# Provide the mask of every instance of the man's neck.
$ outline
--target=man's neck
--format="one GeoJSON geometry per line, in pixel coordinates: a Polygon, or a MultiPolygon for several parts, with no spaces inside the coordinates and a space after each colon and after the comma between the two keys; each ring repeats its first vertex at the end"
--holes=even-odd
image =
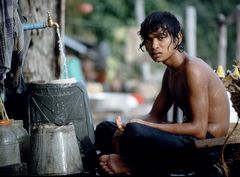
{"type": "Polygon", "coordinates": [[[164,63],[167,67],[168,67],[173,70],[179,70],[183,66],[185,62],[187,57],[185,52],[181,53],[177,51],[164,63]]]}

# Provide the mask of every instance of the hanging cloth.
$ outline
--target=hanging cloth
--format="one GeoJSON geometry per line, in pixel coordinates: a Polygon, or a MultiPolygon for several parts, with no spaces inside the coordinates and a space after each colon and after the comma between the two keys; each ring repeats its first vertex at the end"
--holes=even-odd
{"type": "Polygon", "coordinates": [[[24,32],[22,24],[25,20],[21,14],[18,4],[18,0],[0,0],[0,35],[1,33],[0,42],[0,88],[2,92],[4,88],[13,90],[13,92],[22,93],[25,89],[24,81],[22,71],[23,62],[26,55],[27,51],[30,41],[29,33],[24,32]]]}

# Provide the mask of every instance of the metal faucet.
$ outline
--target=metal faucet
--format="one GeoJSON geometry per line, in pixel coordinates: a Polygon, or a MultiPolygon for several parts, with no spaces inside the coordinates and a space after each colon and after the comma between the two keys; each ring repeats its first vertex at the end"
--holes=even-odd
{"type": "Polygon", "coordinates": [[[59,28],[59,24],[58,23],[53,21],[50,15],[50,12],[48,12],[48,27],[59,28]]]}
{"type": "Polygon", "coordinates": [[[53,21],[50,15],[50,12],[48,12],[48,18],[47,22],[43,22],[31,23],[23,23],[23,29],[26,30],[41,29],[49,27],[52,28],[59,28],[59,24],[58,23],[53,21]]]}

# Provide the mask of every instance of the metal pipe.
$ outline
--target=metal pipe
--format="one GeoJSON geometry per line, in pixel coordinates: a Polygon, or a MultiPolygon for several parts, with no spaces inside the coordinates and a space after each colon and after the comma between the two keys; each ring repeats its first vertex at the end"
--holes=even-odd
{"type": "Polygon", "coordinates": [[[42,29],[49,27],[52,28],[59,28],[59,24],[58,23],[53,21],[50,15],[50,12],[48,12],[48,18],[47,22],[43,22],[31,23],[23,23],[23,29],[26,30],[42,29]]]}
{"type": "Polygon", "coordinates": [[[23,25],[23,29],[26,30],[41,29],[48,27],[48,24],[45,22],[39,22],[37,23],[24,23],[23,25]]]}

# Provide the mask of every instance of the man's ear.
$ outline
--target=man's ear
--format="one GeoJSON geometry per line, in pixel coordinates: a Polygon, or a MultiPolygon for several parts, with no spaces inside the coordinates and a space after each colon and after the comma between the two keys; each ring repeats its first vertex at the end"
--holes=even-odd
{"type": "Polygon", "coordinates": [[[183,36],[182,32],[179,32],[178,34],[178,38],[177,45],[181,44],[183,40],[183,36]]]}

